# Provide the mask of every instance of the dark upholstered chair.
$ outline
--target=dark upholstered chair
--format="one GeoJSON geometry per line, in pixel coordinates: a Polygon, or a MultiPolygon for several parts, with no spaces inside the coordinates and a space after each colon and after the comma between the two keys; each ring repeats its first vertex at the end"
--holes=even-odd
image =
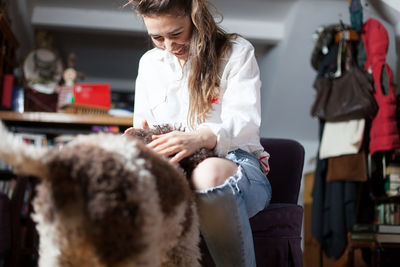
{"type": "MultiPolygon", "coordinates": [[[[270,171],[268,178],[272,187],[272,198],[269,206],[250,219],[254,242],[257,267],[263,267],[270,266],[274,267],[283,266],[293,266],[297,267],[302,266],[301,233],[303,212],[303,208],[297,204],[300,189],[304,160],[304,149],[302,145],[294,140],[273,138],[261,138],[261,143],[270,154],[270,171]]],[[[215,266],[204,242],[201,243],[202,255],[202,267],[211,267],[215,266]]]]}

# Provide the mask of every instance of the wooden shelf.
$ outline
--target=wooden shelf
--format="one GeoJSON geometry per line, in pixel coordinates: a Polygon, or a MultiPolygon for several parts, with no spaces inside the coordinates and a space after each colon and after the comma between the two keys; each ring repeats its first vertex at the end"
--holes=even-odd
{"type": "Polygon", "coordinates": [[[56,124],[80,124],[103,125],[111,125],[131,127],[133,124],[133,117],[122,117],[107,115],[92,115],[76,114],[62,113],[40,112],[28,112],[20,113],[9,111],[0,111],[0,119],[4,121],[25,122],[34,122],[56,124]]]}

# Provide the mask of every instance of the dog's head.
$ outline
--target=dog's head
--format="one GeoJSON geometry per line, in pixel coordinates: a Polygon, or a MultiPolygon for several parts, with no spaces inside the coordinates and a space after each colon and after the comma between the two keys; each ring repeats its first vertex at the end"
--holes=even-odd
{"type": "MultiPolygon", "coordinates": [[[[153,135],[157,135],[164,134],[174,131],[185,131],[180,127],[173,127],[168,124],[164,124],[160,125],[155,125],[151,128],[145,129],[132,129],[127,135],[132,136],[141,140],[146,144],[150,143],[153,139],[152,138],[153,135]]],[[[185,174],[187,178],[190,178],[192,173],[194,169],[200,162],[209,157],[215,156],[214,151],[206,148],[201,148],[193,154],[183,159],[179,162],[179,166],[181,167],[185,174]]]]}

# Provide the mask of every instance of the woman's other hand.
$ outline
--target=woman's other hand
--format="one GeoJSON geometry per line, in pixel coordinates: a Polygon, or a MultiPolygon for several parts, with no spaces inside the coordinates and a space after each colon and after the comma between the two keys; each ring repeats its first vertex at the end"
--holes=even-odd
{"type": "Polygon", "coordinates": [[[217,139],[216,135],[208,128],[204,128],[191,132],[173,131],[169,133],[160,135],[153,135],[153,141],[148,144],[147,146],[153,149],[157,152],[165,156],[170,156],[174,155],[170,160],[170,162],[175,163],[179,162],[182,159],[191,155],[199,149],[203,147],[211,149],[215,147],[217,139]]]}

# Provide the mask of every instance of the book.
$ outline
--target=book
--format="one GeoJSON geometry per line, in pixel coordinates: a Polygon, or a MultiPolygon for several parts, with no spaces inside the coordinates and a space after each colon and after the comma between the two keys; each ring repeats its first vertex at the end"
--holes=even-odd
{"type": "Polygon", "coordinates": [[[375,236],[377,242],[382,243],[400,243],[400,234],[384,234],[376,233],[375,236]]]}
{"type": "Polygon", "coordinates": [[[375,233],[373,232],[350,232],[350,234],[349,236],[351,240],[364,241],[375,241],[375,233]]]}
{"type": "Polygon", "coordinates": [[[389,164],[386,168],[386,173],[387,175],[396,174],[400,174],[400,165],[398,164],[389,164]]]}
{"type": "Polygon", "coordinates": [[[400,182],[388,182],[386,183],[385,184],[385,189],[388,190],[398,190],[400,186],[400,182]]]}
{"type": "Polygon", "coordinates": [[[392,174],[387,174],[386,177],[385,181],[386,180],[392,182],[396,182],[400,183],[400,174],[396,173],[390,173],[392,174]]]}
{"type": "Polygon", "coordinates": [[[396,225],[400,224],[400,214],[399,210],[400,208],[400,204],[398,203],[382,203],[375,206],[375,218],[372,224],[375,225],[396,225]]]}
{"type": "Polygon", "coordinates": [[[369,232],[359,233],[357,232],[351,232],[350,234],[350,238],[351,240],[360,241],[375,241],[381,243],[400,243],[400,234],[379,233],[369,232]]]}
{"type": "Polygon", "coordinates": [[[400,234],[400,225],[396,225],[378,224],[357,224],[353,226],[352,232],[357,233],[379,233],[396,234],[400,234]]]}
{"type": "Polygon", "coordinates": [[[14,191],[14,190],[16,186],[16,179],[11,179],[10,183],[9,184],[7,195],[8,195],[9,199],[13,199],[12,198],[14,191]]]}
{"type": "Polygon", "coordinates": [[[386,195],[389,197],[391,197],[399,195],[399,191],[396,189],[387,189],[389,190],[385,190],[386,195]]]}
{"type": "Polygon", "coordinates": [[[14,80],[14,76],[10,74],[5,74],[3,77],[3,82],[1,100],[1,105],[6,108],[11,109],[12,97],[13,84],[14,80]]]}
{"type": "Polygon", "coordinates": [[[47,139],[46,135],[42,134],[38,134],[20,133],[16,133],[14,134],[24,142],[28,144],[32,144],[36,146],[46,146],[47,144],[47,139]]]}

